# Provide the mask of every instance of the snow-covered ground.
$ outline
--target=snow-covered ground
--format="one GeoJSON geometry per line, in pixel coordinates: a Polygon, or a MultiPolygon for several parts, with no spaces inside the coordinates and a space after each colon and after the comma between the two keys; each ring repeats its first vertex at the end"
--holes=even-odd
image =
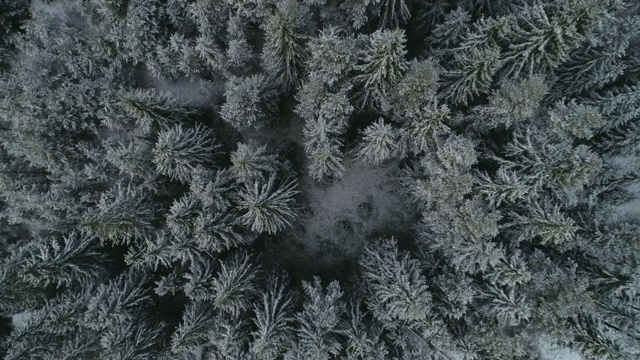
{"type": "Polygon", "coordinates": [[[404,205],[397,191],[397,181],[393,178],[397,163],[378,168],[357,164],[350,160],[346,160],[343,177],[328,184],[319,184],[307,177],[303,179],[300,188],[304,190],[305,202],[305,210],[301,212],[295,228],[282,235],[283,243],[278,251],[282,257],[298,262],[312,261],[316,265],[328,267],[343,260],[355,259],[369,238],[407,231],[411,225],[412,211],[404,205]]]}
{"type": "Polygon", "coordinates": [[[582,360],[582,357],[577,353],[570,350],[566,348],[554,345],[540,338],[537,343],[541,358],[544,360],[582,360]]]}

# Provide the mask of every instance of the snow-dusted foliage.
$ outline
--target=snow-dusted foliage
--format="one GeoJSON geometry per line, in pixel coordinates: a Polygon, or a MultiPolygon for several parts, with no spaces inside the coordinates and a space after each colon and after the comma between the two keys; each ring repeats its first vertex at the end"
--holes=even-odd
{"type": "Polygon", "coordinates": [[[543,348],[555,348],[585,359],[633,360],[640,358],[640,201],[640,4],[631,0],[82,0],[0,0],[0,316],[6,321],[0,335],[0,354],[4,359],[205,360],[518,360],[549,359],[543,348]]]}

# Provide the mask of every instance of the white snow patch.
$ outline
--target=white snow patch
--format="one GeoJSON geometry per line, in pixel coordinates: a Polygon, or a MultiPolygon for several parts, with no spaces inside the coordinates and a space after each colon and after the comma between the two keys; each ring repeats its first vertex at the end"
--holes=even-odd
{"type": "Polygon", "coordinates": [[[540,355],[543,360],[582,360],[582,357],[577,353],[566,348],[552,343],[542,338],[540,338],[537,345],[540,355]]]}
{"type": "Polygon", "coordinates": [[[152,76],[147,73],[144,79],[145,83],[157,90],[169,93],[177,100],[185,104],[190,105],[208,107],[219,97],[224,93],[224,89],[223,85],[218,85],[204,81],[195,81],[183,79],[172,81],[152,76]]]}
{"type": "Polygon", "coordinates": [[[26,326],[26,325],[32,316],[32,312],[28,311],[24,311],[26,312],[23,312],[12,315],[12,324],[15,329],[20,329],[26,326]]]}
{"type": "MultiPolygon", "coordinates": [[[[640,182],[629,184],[626,188],[630,193],[634,194],[635,198],[617,206],[613,209],[614,213],[612,217],[612,221],[623,221],[636,220],[640,219],[640,182]]],[[[612,165],[622,168],[637,169],[640,162],[640,157],[636,156],[619,156],[609,159],[612,165]]]]}
{"type": "Polygon", "coordinates": [[[71,3],[67,0],[59,0],[46,2],[43,0],[32,0],[30,4],[30,9],[32,13],[37,14],[46,14],[62,18],[66,18],[67,12],[71,5],[71,3]]]}
{"type": "Polygon", "coordinates": [[[406,230],[407,220],[413,212],[405,205],[397,192],[397,181],[394,176],[394,170],[398,168],[396,162],[378,168],[357,164],[351,160],[346,160],[344,173],[342,178],[327,185],[320,185],[310,178],[305,178],[300,187],[306,191],[309,212],[301,216],[295,231],[291,235],[304,245],[305,253],[314,257],[314,259],[329,263],[337,260],[356,256],[364,245],[367,238],[373,231],[398,230],[406,230]]]}

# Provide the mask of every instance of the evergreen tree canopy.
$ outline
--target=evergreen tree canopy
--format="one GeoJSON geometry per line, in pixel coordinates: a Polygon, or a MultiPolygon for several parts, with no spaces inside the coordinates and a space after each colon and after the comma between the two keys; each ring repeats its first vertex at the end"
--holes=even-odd
{"type": "Polygon", "coordinates": [[[0,357],[9,360],[338,360],[551,360],[554,347],[581,360],[640,359],[640,185],[640,4],[632,0],[2,0],[0,8],[0,357]]]}

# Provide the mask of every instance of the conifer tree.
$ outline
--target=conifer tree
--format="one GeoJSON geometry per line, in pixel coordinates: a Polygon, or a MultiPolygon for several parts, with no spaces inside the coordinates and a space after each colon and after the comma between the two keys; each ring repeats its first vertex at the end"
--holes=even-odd
{"type": "Polygon", "coordinates": [[[156,170],[152,160],[152,145],[147,142],[136,139],[123,144],[110,144],[106,146],[106,152],[105,159],[114,166],[122,173],[134,177],[138,177],[144,179],[149,179],[156,175],[156,170]]]}
{"type": "MultiPolygon", "coordinates": [[[[162,128],[166,128],[172,125],[183,121],[195,113],[194,111],[187,108],[181,104],[166,92],[157,92],[152,90],[138,89],[123,93],[120,97],[120,104],[128,115],[134,118],[137,125],[143,133],[147,133],[153,129],[162,128]]],[[[124,124],[117,122],[108,122],[107,126],[120,130],[124,129],[124,124]]]]}
{"type": "Polygon", "coordinates": [[[554,91],[557,97],[577,95],[587,92],[596,91],[611,83],[628,71],[623,58],[629,47],[631,38],[637,33],[640,22],[636,16],[614,17],[609,16],[594,24],[587,37],[587,42],[571,55],[570,60],[562,64],[557,70],[558,76],[554,91]]]}
{"type": "Polygon", "coordinates": [[[233,211],[223,212],[212,209],[208,211],[200,212],[197,216],[193,224],[193,234],[195,242],[200,249],[215,252],[219,252],[227,250],[240,245],[249,243],[255,238],[247,232],[238,219],[239,214],[233,211]]]}
{"type": "Polygon", "coordinates": [[[274,360],[284,353],[287,347],[293,341],[293,299],[290,294],[286,289],[286,279],[276,275],[267,283],[268,287],[259,294],[257,302],[253,306],[255,314],[254,322],[256,330],[251,333],[252,341],[250,347],[250,352],[259,359],[264,360],[274,360]]]}
{"type": "Polygon", "coordinates": [[[465,34],[468,32],[469,24],[471,20],[471,16],[468,12],[461,8],[458,8],[450,12],[446,15],[442,23],[436,25],[432,32],[432,41],[434,45],[444,48],[456,46],[463,39],[465,34]]]}
{"type": "Polygon", "coordinates": [[[343,36],[338,28],[334,27],[329,27],[321,30],[318,36],[311,38],[307,44],[309,56],[307,60],[307,65],[310,75],[318,78],[321,82],[330,86],[334,86],[341,81],[348,80],[347,76],[353,72],[355,66],[356,58],[355,49],[350,44],[351,39],[343,36]]]}
{"type": "Polygon", "coordinates": [[[92,237],[75,233],[71,233],[60,241],[53,239],[46,239],[36,240],[37,244],[21,267],[20,275],[27,282],[35,286],[45,287],[54,283],[57,287],[68,286],[73,284],[89,282],[99,279],[104,275],[105,257],[96,247],[96,239],[92,237]]]}
{"type": "Polygon", "coordinates": [[[453,274],[448,273],[436,278],[435,284],[441,293],[437,298],[438,301],[434,303],[438,310],[442,311],[444,317],[454,319],[459,319],[463,318],[470,308],[477,297],[477,291],[472,283],[472,279],[469,275],[459,273],[453,274]]]}
{"type": "Polygon", "coordinates": [[[0,311],[4,316],[11,315],[40,306],[46,299],[46,294],[42,288],[33,286],[24,280],[24,277],[20,275],[21,265],[29,259],[31,251],[35,245],[32,241],[28,243],[12,246],[7,253],[3,254],[0,270],[0,279],[2,282],[0,289],[0,311]]]}
{"type": "Polygon", "coordinates": [[[49,301],[42,307],[32,312],[26,323],[19,327],[13,329],[7,340],[10,346],[4,358],[11,359],[19,359],[36,357],[49,359],[58,358],[77,352],[77,356],[96,356],[98,352],[97,345],[98,338],[94,332],[87,328],[83,333],[76,332],[82,320],[84,312],[87,307],[88,292],[80,291],[76,294],[65,293],[49,301]]]}
{"type": "Polygon", "coordinates": [[[366,314],[360,309],[362,305],[360,301],[353,301],[349,305],[347,310],[348,320],[346,323],[344,332],[347,338],[345,349],[346,354],[349,358],[368,359],[373,359],[380,360],[389,356],[388,350],[383,342],[382,335],[382,328],[376,323],[372,323],[366,318],[366,314]]]}
{"type": "Polygon", "coordinates": [[[137,268],[149,268],[155,271],[162,265],[164,267],[170,267],[175,261],[184,264],[193,263],[197,258],[205,256],[210,256],[206,250],[201,249],[195,241],[191,237],[180,234],[170,234],[164,231],[159,231],[155,233],[151,233],[136,241],[125,256],[125,262],[132,267],[137,268]]]}
{"type": "Polygon", "coordinates": [[[325,142],[320,144],[310,150],[309,155],[311,163],[309,166],[309,173],[314,179],[319,180],[333,176],[340,178],[344,169],[343,162],[343,156],[338,143],[334,141],[333,143],[325,142]]]}
{"type": "Polygon", "coordinates": [[[519,293],[512,287],[507,289],[489,285],[487,289],[483,289],[482,295],[488,303],[485,309],[485,316],[494,317],[500,326],[517,326],[529,321],[531,317],[531,309],[526,297],[519,293]]]}
{"type": "Polygon", "coordinates": [[[129,243],[132,239],[141,237],[151,230],[156,219],[157,214],[149,193],[130,183],[121,182],[101,195],[96,207],[88,211],[81,223],[82,228],[94,235],[102,241],[110,241],[116,244],[121,243],[129,243]]]}
{"type": "Polygon", "coordinates": [[[299,103],[296,108],[296,112],[305,119],[305,125],[303,129],[305,151],[310,161],[308,168],[311,176],[318,181],[330,177],[340,177],[343,169],[342,162],[343,156],[341,148],[343,144],[342,136],[346,130],[349,118],[354,109],[350,104],[345,91],[343,90],[335,94],[328,92],[315,78],[304,85],[298,97],[299,103]]]}
{"type": "Polygon", "coordinates": [[[175,199],[172,204],[166,217],[167,226],[174,235],[191,235],[194,229],[194,225],[198,215],[201,205],[195,195],[189,193],[179,198],[175,199]]]}
{"type": "Polygon", "coordinates": [[[273,234],[291,225],[292,221],[295,217],[295,201],[294,196],[298,193],[295,181],[289,180],[280,184],[276,183],[276,174],[271,174],[266,180],[257,180],[250,184],[245,184],[239,195],[238,207],[243,213],[239,220],[253,231],[260,233],[265,232],[273,234]]]}
{"type": "Polygon", "coordinates": [[[404,120],[403,127],[400,131],[401,137],[401,145],[407,148],[404,150],[414,153],[420,153],[428,150],[437,140],[441,136],[448,133],[450,129],[447,125],[450,115],[450,111],[447,106],[443,106],[436,108],[432,106],[428,106],[417,110],[410,115],[404,120]]]}
{"type": "Polygon", "coordinates": [[[238,320],[237,316],[226,313],[224,313],[217,317],[214,327],[209,333],[209,341],[212,347],[208,352],[208,358],[220,358],[249,359],[251,358],[246,349],[248,337],[248,332],[247,323],[245,319],[238,320]]]}
{"type": "Polygon", "coordinates": [[[132,322],[118,325],[114,328],[107,329],[100,339],[101,355],[105,360],[115,360],[125,358],[135,360],[144,360],[156,354],[155,348],[160,339],[164,328],[144,321],[136,323],[132,322]]]}
{"type": "Polygon", "coordinates": [[[421,0],[227,0],[37,1],[9,0],[0,5],[0,310],[6,331],[0,331],[0,351],[6,359],[212,360],[447,359],[531,360],[539,357],[539,340],[579,353],[583,359],[636,359],[640,353],[640,248],[637,222],[640,52],[640,5],[628,0],[421,0]],[[358,173],[351,161],[385,167],[358,173]],[[261,264],[277,270],[263,277],[261,264]],[[310,281],[299,280],[319,272],[325,274],[310,281]],[[309,207],[299,215],[298,199],[309,207]]]}
{"type": "Polygon", "coordinates": [[[428,60],[419,62],[415,60],[410,63],[408,71],[398,83],[395,88],[393,104],[401,112],[410,114],[415,111],[419,111],[420,108],[431,103],[435,100],[436,93],[441,70],[432,60],[428,60]]]}
{"type": "Polygon", "coordinates": [[[486,93],[490,88],[493,82],[493,78],[498,68],[500,53],[499,49],[495,47],[486,47],[482,48],[475,48],[468,51],[455,53],[453,58],[448,66],[442,75],[442,85],[439,92],[439,96],[454,104],[460,104],[465,105],[480,95],[486,93]]]}
{"type": "Polygon", "coordinates": [[[268,18],[265,25],[265,45],[262,52],[263,65],[268,74],[273,74],[274,79],[284,90],[288,90],[297,85],[301,78],[301,74],[307,55],[304,47],[304,43],[306,39],[306,10],[303,5],[296,1],[288,0],[282,0],[277,5],[275,13],[268,18]]]}
{"type": "Polygon", "coordinates": [[[206,208],[213,208],[222,211],[229,209],[236,195],[235,179],[232,172],[227,169],[215,170],[205,169],[200,167],[194,172],[190,187],[191,192],[198,201],[206,208]]]}
{"type": "Polygon", "coordinates": [[[632,120],[636,119],[640,114],[640,87],[635,85],[625,86],[608,91],[603,94],[594,94],[594,98],[591,102],[591,104],[599,107],[602,114],[606,121],[605,129],[613,129],[625,124],[632,120]]]}
{"type": "Polygon", "coordinates": [[[571,245],[575,238],[578,228],[574,220],[563,214],[558,206],[549,205],[545,204],[533,203],[531,207],[526,215],[515,215],[516,223],[521,225],[523,231],[521,236],[525,239],[530,238],[539,237],[542,244],[548,244],[556,246],[561,249],[571,245]]]}
{"type": "Polygon", "coordinates": [[[515,81],[505,81],[491,96],[487,105],[474,107],[477,114],[475,127],[479,129],[490,129],[501,125],[507,127],[520,124],[535,115],[543,98],[547,93],[548,89],[541,77],[535,76],[523,80],[515,81]]]}
{"type": "Polygon", "coordinates": [[[246,20],[245,20],[239,16],[230,16],[227,25],[227,31],[230,37],[225,55],[226,55],[227,62],[232,69],[243,69],[253,61],[255,56],[251,44],[248,43],[246,27],[247,28],[246,20]]]}
{"type": "Polygon", "coordinates": [[[320,278],[314,277],[313,283],[303,281],[303,287],[306,297],[302,312],[296,316],[299,323],[297,345],[296,351],[306,358],[316,360],[326,360],[340,353],[342,346],[338,337],[343,329],[342,316],[345,311],[345,306],[342,299],[343,293],[337,281],[330,283],[325,289],[322,285],[320,278]]]}
{"type": "Polygon", "coordinates": [[[240,252],[233,255],[227,260],[220,262],[220,269],[218,275],[212,282],[213,288],[213,305],[221,311],[237,317],[241,311],[247,310],[250,303],[251,296],[254,292],[255,280],[257,273],[257,269],[253,263],[254,259],[250,255],[245,252],[240,252]]]}
{"type": "Polygon", "coordinates": [[[187,304],[183,314],[181,323],[172,335],[171,344],[171,349],[173,353],[178,354],[198,351],[199,348],[208,342],[208,333],[214,328],[216,319],[215,313],[213,307],[208,302],[200,301],[190,301],[187,304]]]}
{"type": "Polygon", "coordinates": [[[97,330],[101,330],[126,323],[135,322],[140,315],[140,310],[151,301],[150,293],[144,286],[148,278],[148,274],[134,269],[128,269],[126,272],[111,280],[98,286],[87,303],[87,309],[84,318],[84,322],[85,326],[97,330]]]}
{"type": "Polygon", "coordinates": [[[192,128],[186,128],[181,125],[177,126],[162,132],[158,135],[158,139],[153,149],[154,161],[157,171],[161,174],[185,183],[189,182],[193,173],[198,166],[204,166],[211,165],[217,152],[219,146],[215,144],[215,137],[213,131],[207,128],[202,125],[198,125],[192,128]]]}
{"type": "Polygon", "coordinates": [[[374,245],[366,247],[363,257],[360,262],[363,269],[363,279],[369,293],[367,305],[374,316],[384,324],[392,326],[395,321],[408,322],[424,320],[428,317],[430,310],[431,296],[425,279],[421,272],[418,262],[407,255],[399,252],[395,238],[379,240],[374,245]]]}
{"type": "Polygon", "coordinates": [[[231,159],[232,165],[231,169],[238,180],[242,182],[251,182],[261,178],[267,173],[275,172],[277,168],[277,157],[268,154],[266,146],[259,146],[255,144],[248,144],[238,143],[238,147],[231,155],[231,159]]]}
{"type": "Polygon", "coordinates": [[[380,13],[379,28],[399,28],[406,24],[410,17],[410,10],[405,0],[382,0],[380,3],[380,13]]]}
{"type": "Polygon", "coordinates": [[[274,111],[274,103],[272,90],[269,87],[267,80],[264,76],[259,74],[247,78],[231,77],[227,83],[225,93],[226,100],[220,111],[222,118],[231,125],[239,129],[258,127],[264,126],[266,121],[274,111]]]}
{"type": "Polygon", "coordinates": [[[403,74],[409,68],[405,58],[406,54],[405,44],[406,40],[404,32],[400,30],[379,30],[370,35],[369,42],[359,59],[359,64],[355,67],[359,74],[354,78],[358,84],[362,86],[361,105],[387,106],[386,101],[387,96],[391,95],[392,88],[400,81],[403,74]]]}
{"type": "Polygon", "coordinates": [[[356,157],[360,162],[367,163],[378,166],[391,159],[396,153],[398,146],[398,137],[397,130],[390,125],[384,123],[382,117],[364,130],[360,143],[354,151],[356,157]]]}
{"type": "Polygon", "coordinates": [[[580,18],[571,13],[570,2],[567,9],[554,9],[556,12],[540,3],[535,3],[531,6],[525,5],[516,18],[508,35],[509,49],[502,58],[504,65],[505,76],[522,77],[530,76],[537,72],[542,72],[557,68],[562,62],[569,59],[570,52],[578,46],[584,39],[578,29],[580,18]],[[572,15],[577,17],[572,19],[572,15]]]}

